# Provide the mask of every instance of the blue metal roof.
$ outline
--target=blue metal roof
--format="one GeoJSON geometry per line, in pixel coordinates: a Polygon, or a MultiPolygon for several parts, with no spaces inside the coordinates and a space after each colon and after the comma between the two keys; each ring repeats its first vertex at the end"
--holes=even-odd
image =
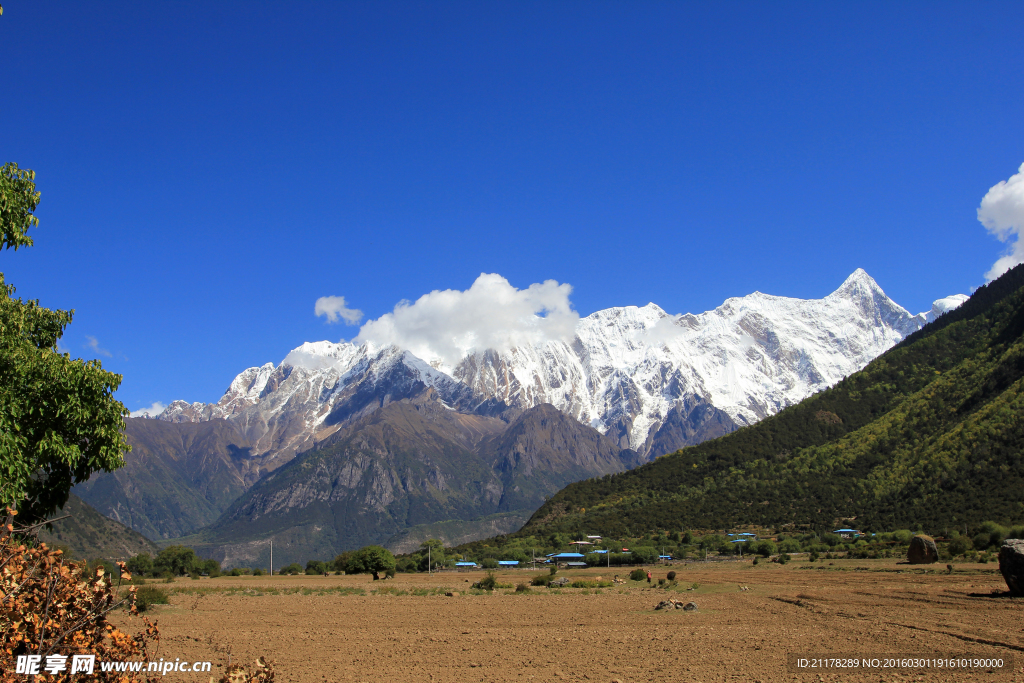
{"type": "Polygon", "coordinates": [[[456,562],[456,566],[476,566],[476,562],[456,562]]]}
{"type": "Polygon", "coordinates": [[[505,561],[498,561],[499,566],[500,565],[507,566],[514,566],[519,565],[519,561],[507,560],[503,560],[505,561]]]}
{"type": "Polygon", "coordinates": [[[594,550],[589,552],[599,554],[605,554],[609,552],[608,550],[594,550]]]}
{"type": "Polygon", "coordinates": [[[668,555],[661,555],[660,554],[659,559],[672,559],[672,556],[668,555]]]}
{"type": "Polygon", "coordinates": [[[550,555],[547,557],[562,558],[582,558],[585,556],[580,553],[567,553],[563,552],[558,554],[550,555]]]}

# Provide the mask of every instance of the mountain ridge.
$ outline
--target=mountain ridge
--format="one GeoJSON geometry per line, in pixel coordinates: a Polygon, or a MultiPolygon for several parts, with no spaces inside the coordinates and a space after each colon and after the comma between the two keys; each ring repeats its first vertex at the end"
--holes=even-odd
{"type": "Polygon", "coordinates": [[[573,339],[511,348],[505,351],[476,350],[450,368],[440,358],[422,359],[400,348],[364,343],[307,342],[292,350],[277,367],[269,363],[241,371],[217,404],[172,402],[157,418],[169,421],[202,421],[218,417],[245,422],[256,452],[279,451],[286,459],[332,433],[339,425],[393,399],[414,394],[417,382],[435,389],[447,404],[465,412],[508,415],[547,402],[650,459],[657,434],[677,404],[687,398],[698,398],[726,413],[735,425],[751,424],[841,379],[963,299],[962,294],[937,300],[930,312],[912,315],[893,301],[863,269],[858,268],[834,291],[821,299],[794,299],[755,292],[744,297],[731,297],[711,312],[671,316],[655,304],[604,309],[580,319],[573,339]]]}
{"type": "Polygon", "coordinates": [[[518,534],[545,534],[582,528],[614,537],[633,529],[725,528],[742,525],[829,531],[838,523],[851,523],[867,531],[922,525],[934,532],[993,519],[1006,523],[1024,519],[1024,485],[1021,447],[1024,439],[1024,266],[1019,266],[976,292],[973,296],[836,385],[758,423],[715,440],[685,448],[628,472],[569,485],[544,504],[518,534]]]}

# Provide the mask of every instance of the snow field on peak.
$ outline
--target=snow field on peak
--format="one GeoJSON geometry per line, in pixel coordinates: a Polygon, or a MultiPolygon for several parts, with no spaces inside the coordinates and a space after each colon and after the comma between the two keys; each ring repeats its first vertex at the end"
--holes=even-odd
{"type": "Polygon", "coordinates": [[[549,340],[500,351],[478,350],[467,353],[454,368],[430,361],[395,346],[344,342],[307,342],[292,350],[276,368],[270,363],[240,372],[217,405],[183,404],[171,412],[183,419],[229,417],[251,408],[259,411],[268,424],[279,416],[298,411],[311,431],[321,427],[337,401],[361,385],[376,388],[382,382],[419,380],[447,399],[471,389],[476,401],[495,399],[523,409],[546,403],[618,440],[620,445],[642,451],[677,403],[688,397],[697,397],[726,412],[738,425],[751,424],[805,398],[856,371],[934,317],[961,304],[967,297],[957,295],[937,300],[928,314],[912,315],[889,298],[866,272],[858,268],[838,289],[821,299],[803,300],[756,293],[727,299],[720,307],[700,314],[669,315],[655,304],[604,309],[578,320],[572,341],[549,340]]]}

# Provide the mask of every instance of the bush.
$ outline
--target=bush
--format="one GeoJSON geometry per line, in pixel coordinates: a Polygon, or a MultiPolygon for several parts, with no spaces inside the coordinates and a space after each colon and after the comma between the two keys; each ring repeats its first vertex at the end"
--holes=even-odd
{"type": "Polygon", "coordinates": [[[485,569],[495,569],[499,566],[497,560],[493,558],[484,558],[481,562],[481,566],[485,569]]]}
{"type": "Polygon", "coordinates": [[[317,560],[308,560],[305,570],[305,574],[310,575],[322,575],[327,573],[327,565],[325,562],[317,560]]]}
{"type": "Polygon", "coordinates": [[[951,556],[958,556],[963,555],[970,549],[972,544],[971,539],[964,536],[957,536],[950,541],[948,545],[948,551],[951,556]]]}
{"type": "Polygon", "coordinates": [[[779,544],[779,552],[792,553],[800,552],[801,546],[797,539],[791,537],[783,539],[779,544]]]}
{"type": "Polygon", "coordinates": [[[145,586],[138,589],[136,593],[136,606],[139,612],[147,611],[153,604],[168,604],[168,598],[167,594],[164,590],[151,586],[145,586]]]}
{"type": "Polygon", "coordinates": [[[473,588],[489,591],[493,591],[497,584],[497,582],[493,572],[488,571],[485,577],[478,582],[472,585],[473,588]]]}
{"type": "Polygon", "coordinates": [[[788,563],[791,559],[790,555],[786,553],[783,553],[779,555],[778,561],[780,564],[784,564],[788,563]]]}
{"type": "Polygon", "coordinates": [[[641,568],[637,568],[630,571],[629,578],[634,581],[642,581],[646,580],[647,572],[641,568]]]}
{"type": "Polygon", "coordinates": [[[539,575],[532,578],[530,582],[532,586],[538,586],[547,587],[551,580],[551,575],[539,575]]]}
{"type": "Polygon", "coordinates": [[[254,570],[253,569],[252,575],[255,576],[261,576],[265,575],[265,573],[262,569],[258,568],[254,570]]]}
{"type": "Polygon", "coordinates": [[[281,568],[278,573],[281,575],[297,575],[303,573],[302,567],[297,563],[292,563],[281,568]]]}
{"type": "Polygon", "coordinates": [[[904,529],[902,530],[897,530],[891,534],[891,538],[898,543],[903,545],[908,544],[915,534],[909,530],[904,529]]]}
{"type": "MultiPolygon", "coordinates": [[[[132,585],[123,592],[117,580],[101,566],[90,574],[85,565],[68,562],[61,551],[48,548],[44,543],[29,548],[13,535],[13,511],[9,511],[6,522],[0,530],[0,603],[4,607],[0,622],[0,673],[3,680],[14,680],[17,656],[36,653],[92,654],[102,661],[147,661],[153,658],[149,646],[159,639],[158,629],[143,617],[146,631],[133,635],[126,634],[107,621],[106,615],[113,610],[124,607],[136,613],[135,599],[139,589],[132,585]]],[[[118,675],[119,681],[142,681],[141,675],[130,673],[118,675]]],[[[121,563],[121,580],[129,581],[131,576],[121,563]]]]}
{"type": "Polygon", "coordinates": [[[670,581],[674,581],[676,578],[676,573],[673,569],[673,571],[669,571],[667,574],[667,579],[670,581]]]}
{"type": "Polygon", "coordinates": [[[809,560],[812,562],[816,562],[819,558],[820,557],[817,551],[812,550],[809,554],[809,560]]]}
{"type": "Polygon", "coordinates": [[[532,592],[529,586],[524,582],[520,582],[522,583],[517,584],[515,590],[516,593],[527,593],[532,592]]]}

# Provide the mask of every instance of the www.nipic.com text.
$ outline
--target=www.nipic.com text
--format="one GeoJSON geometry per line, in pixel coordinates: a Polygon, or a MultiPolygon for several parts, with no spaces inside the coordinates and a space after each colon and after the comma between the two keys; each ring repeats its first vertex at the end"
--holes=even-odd
{"type": "Polygon", "coordinates": [[[53,675],[66,671],[72,674],[93,674],[97,672],[97,663],[99,672],[152,672],[164,675],[177,672],[187,673],[211,671],[211,662],[190,662],[163,660],[146,662],[142,661],[96,661],[95,655],[74,655],[70,657],[63,655],[19,655],[16,660],[16,674],[38,675],[44,672],[53,675]]]}

